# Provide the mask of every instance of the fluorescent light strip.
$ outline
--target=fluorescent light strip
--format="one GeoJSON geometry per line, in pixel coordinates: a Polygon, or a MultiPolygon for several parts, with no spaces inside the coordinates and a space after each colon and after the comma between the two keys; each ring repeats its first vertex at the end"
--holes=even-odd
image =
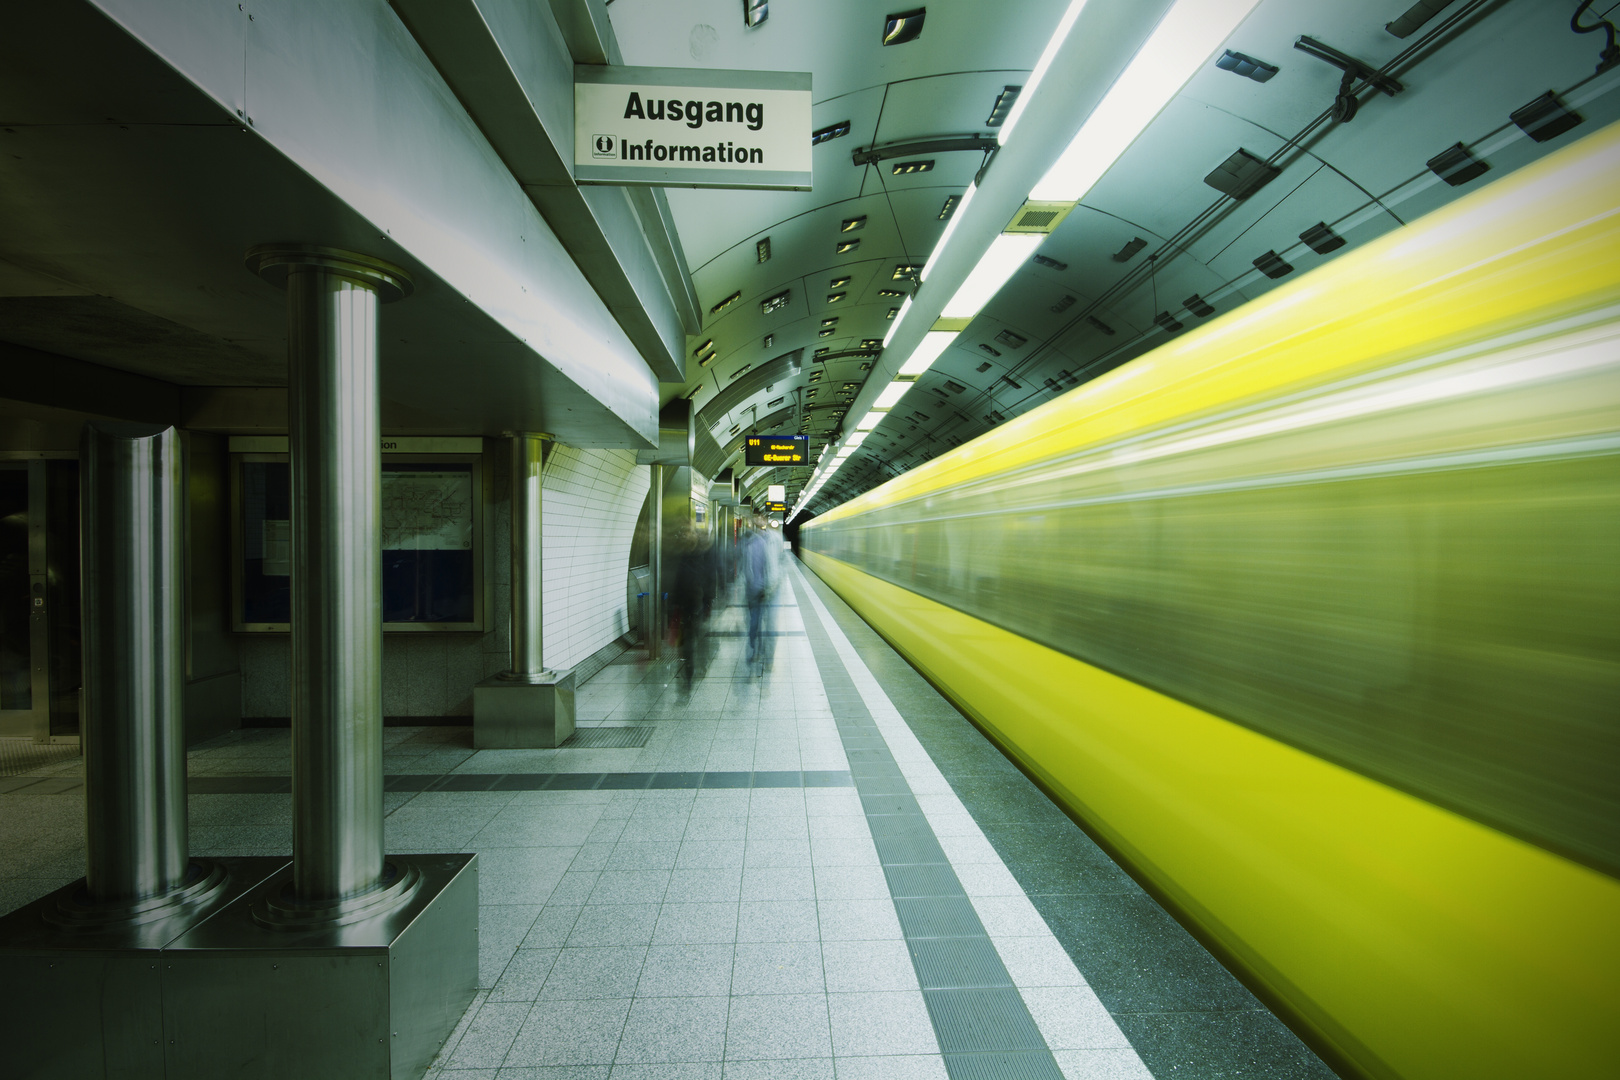
{"type": "Polygon", "coordinates": [[[1070,4],[1057,25],[1046,48],[1041,55],[1009,113],[997,133],[998,143],[1005,144],[1020,118],[1023,111],[1036,91],[1059,50],[1062,46],[1087,0],[1071,0],[1070,4]]]}
{"type": "Polygon", "coordinates": [[[912,297],[908,295],[903,301],[898,314],[892,321],[889,329],[883,340],[883,347],[887,348],[901,325],[912,303],[912,297]]]}
{"type": "Polygon", "coordinates": [[[1011,234],[1003,233],[995,239],[943,310],[942,315],[947,318],[972,318],[989,302],[1012,275],[1022,266],[1046,238],[1041,234],[1011,234]]]}
{"type": "MultiPolygon", "coordinates": [[[[1030,193],[1031,201],[1080,201],[1102,176],[1252,10],[1258,0],[1180,0],[1170,10],[1050,170],[1030,193]]],[[[1027,90],[1019,99],[1020,105],[1028,96],[1027,90]]]]}
{"type": "Polygon", "coordinates": [[[895,381],[883,390],[873,404],[872,409],[877,410],[888,410],[898,403],[913,383],[907,381],[895,381]]]}
{"type": "Polygon", "coordinates": [[[925,334],[922,341],[898,371],[899,376],[919,376],[928,370],[941,354],[958,336],[957,332],[931,331],[925,334]]]}
{"type": "MultiPolygon", "coordinates": [[[[920,272],[919,281],[926,281],[931,268],[935,265],[958,224],[963,219],[977,189],[977,184],[970,186],[960,201],[935,247],[920,272]]],[[[904,309],[896,319],[903,317],[904,309]]]]}

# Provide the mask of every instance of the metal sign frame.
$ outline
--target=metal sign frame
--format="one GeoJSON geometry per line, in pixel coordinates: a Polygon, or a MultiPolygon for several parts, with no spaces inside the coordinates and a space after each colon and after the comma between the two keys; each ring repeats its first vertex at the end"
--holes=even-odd
{"type": "Polygon", "coordinates": [[[811,75],[807,72],[752,71],[576,65],[574,175],[577,183],[811,191],[811,75]],[[634,158],[635,151],[664,154],[661,158],[634,158]],[[697,94],[690,91],[727,91],[728,95],[697,94]],[[737,161],[739,150],[758,159],[737,161]]]}

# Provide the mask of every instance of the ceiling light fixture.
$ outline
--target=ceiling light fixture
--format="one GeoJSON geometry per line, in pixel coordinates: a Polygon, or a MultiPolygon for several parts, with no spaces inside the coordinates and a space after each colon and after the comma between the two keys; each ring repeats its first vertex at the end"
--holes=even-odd
{"type": "Polygon", "coordinates": [[[942,316],[948,318],[971,318],[983,308],[1029,257],[1045,238],[1042,234],[1003,234],[997,236],[942,311],[942,316]]]}
{"type": "Polygon", "coordinates": [[[944,351],[958,336],[957,332],[929,331],[897,373],[897,377],[914,379],[926,372],[944,351]]]}
{"type": "Polygon", "coordinates": [[[1239,53],[1227,49],[1222,56],[1216,60],[1216,68],[1223,70],[1230,71],[1259,83],[1267,82],[1278,73],[1279,68],[1239,53]]]}
{"type": "Polygon", "coordinates": [[[925,160],[915,160],[895,163],[892,167],[890,175],[908,175],[929,172],[934,168],[935,162],[932,158],[925,160]]]}
{"type": "Polygon", "coordinates": [[[771,245],[770,238],[766,237],[757,242],[756,247],[756,255],[758,263],[764,263],[770,260],[771,256],[771,245]]]}
{"type": "Polygon", "coordinates": [[[887,411],[894,407],[912,385],[910,381],[894,381],[880,393],[873,403],[871,408],[875,411],[887,411]]]}
{"type": "Polygon", "coordinates": [[[791,290],[785,290],[782,292],[774,295],[761,302],[761,314],[770,314],[787,306],[791,298],[791,290]]]}
{"type": "Polygon", "coordinates": [[[1003,126],[1022,90],[1021,86],[1006,85],[996,98],[989,116],[985,122],[985,126],[998,128],[1003,126]]]}
{"type": "Polygon", "coordinates": [[[1299,233],[1300,239],[1318,254],[1327,254],[1344,246],[1347,241],[1324,222],[1320,222],[1299,233]]]}
{"type": "Polygon", "coordinates": [[[1535,142],[1547,142],[1583,122],[1584,117],[1566,108],[1555,92],[1549,91],[1511,113],[1509,118],[1535,142]]]}
{"type": "Polygon", "coordinates": [[[842,220],[839,232],[846,233],[864,229],[868,218],[864,215],[842,220]]]}
{"type": "MultiPolygon", "coordinates": [[[[1179,0],[1165,16],[1056,162],[1029,194],[1032,200],[1079,202],[1208,58],[1214,47],[1225,41],[1253,8],[1258,0],[1179,0]]],[[[1003,143],[1020,107],[1030,95],[1024,94],[1000,132],[1003,143]]],[[[1047,52],[1054,52],[1062,40],[1056,36],[1047,52]]],[[[1070,12],[1064,18],[1072,25],[1070,12]]]]}
{"type": "Polygon", "coordinates": [[[734,303],[741,299],[741,292],[737,291],[714,305],[710,309],[711,315],[716,315],[734,303]]]}
{"type": "Polygon", "coordinates": [[[743,9],[745,26],[749,28],[757,27],[766,21],[769,15],[768,0],[743,0],[743,9]]]}
{"type": "Polygon", "coordinates": [[[845,299],[847,294],[843,292],[827,294],[826,301],[828,304],[837,303],[845,299]]]}
{"type": "Polygon", "coordinates": [[[852,279],[848,276],[832,279],[828,287],[836,289],[841,288],[849,284],[852,279]]]}
{"type": "Polygon", "coordinates": [[[913,299],[908,296],[903,302],[896,317],[884,338],[882,343],[885,348],[889,345],[902,322],[906,313],[909,309],[913,299]]]}
{"type": "Polygon", "coordinates": [[[850,121],[846,120],[835,124],[813,131],[811,137],[813,147],[848,134],[851,128],[850,121]]]}
{"type": "Polygon", "coordinates": [[[855,251],[859,248],[861,241],[857,239],[838,242],[835,247],[835,254],[843,254],[855,251]]]}
{"type": "Polygon", "coordinates": [[[883,46],[888,46],[910,42],[918,38],[922,32],[926,15],[926,8],[918,8],[913,10],[887,15],[881,42],[883,46]]]}

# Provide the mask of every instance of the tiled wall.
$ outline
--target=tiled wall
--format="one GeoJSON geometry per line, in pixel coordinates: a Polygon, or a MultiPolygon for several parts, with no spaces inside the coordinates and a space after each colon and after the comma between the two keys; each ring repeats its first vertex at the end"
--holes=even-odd
{"type": "Polygon", "coordinates": [[[558,444],[552,451],[545,466],[543,502],[544,590],[544,649],[548,666],[570,668],[627,632],[626,579],[631,541],[650,483],[649,468],[636,465],[634,450],[582,450],[558,444]]]}
{"type": "MultiPolygon", "coordinates": [[[[544,605],[545,658],[549,667],[569,668],[620,637],[626,630],[625,592],[630,542],[649,487],[649,469],[636,465],[633,450],[582,450],[557,444],[548,452],[543,481],[544,605]]],[[[508,667],[510,646],[509,559],[510,514],[508,461],[502,444],[492,439],[487,447],[493,464],[486,564],[491,596],[489,632],[481,634],[387,634],[383,642],[383,707],[385,716],[470,716],[473,684],[508,667]]],[[[289,643],[285,635],[245,634],[241,637],[243,716],[281,718],[290,715],[289,643]]]]}

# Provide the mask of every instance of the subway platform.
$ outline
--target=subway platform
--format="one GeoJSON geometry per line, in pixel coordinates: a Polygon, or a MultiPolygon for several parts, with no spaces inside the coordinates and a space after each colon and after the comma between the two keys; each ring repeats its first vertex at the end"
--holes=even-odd
{"type": "MultiPolygon", "coordinates": [[[[772,657],[762,674],[746,663],[746,612],[736,595],[712,619],[709,664],[686,695],[673,664],[629,652],[579,689],[580,734],[561,750],[472,750],[469,727],[387,728],[387,844],[390,852],[477,851],[480,865],[480,990],[427,1075],[448,1080],[1073,1078],[1217,1077],[1330,1078],[1335,1074],[828,589],[791,560],[772,601],[772,657]]],[[[288,731],[249,728],[192,749],[189,757],[192,852],[197,855],[290,854],[288,731]]],[[[82,761],[71,759],[0,779],[0,910],[9,910],[84,873],[82,761]]]]}

